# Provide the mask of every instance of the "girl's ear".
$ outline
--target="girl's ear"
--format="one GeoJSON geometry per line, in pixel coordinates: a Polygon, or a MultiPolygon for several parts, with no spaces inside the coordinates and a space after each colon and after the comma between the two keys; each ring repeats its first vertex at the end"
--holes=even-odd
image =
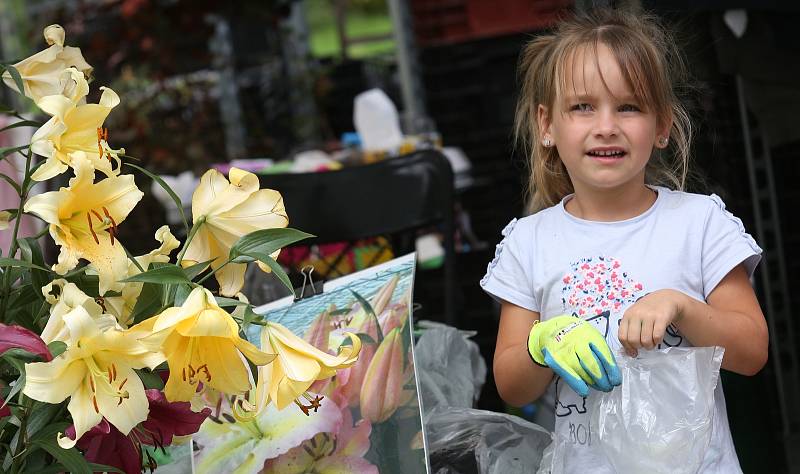
{"type": "Polygon", "coordinates": [[[545,105],[539,104],[537,108],[537,122],[539,131],[542,136],[536,137],[540,142],[546,139],[546,138],[552,140],[552,134],[551,127],[552,121],[549,110],[545,105]]]}
{"type": "Polygon", "coordinates": [[[666,148],[669,142],[669,136],[672,125],[672,118],[670,117],[662,126],[658,127],[655,146],[658,148],[666,148]]]}

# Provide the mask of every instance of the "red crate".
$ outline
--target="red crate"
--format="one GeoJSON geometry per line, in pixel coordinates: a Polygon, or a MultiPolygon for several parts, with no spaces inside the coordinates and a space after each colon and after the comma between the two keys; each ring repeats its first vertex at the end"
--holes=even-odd
{"type": "Polygon", "coordinates": [[[558,16],[573,5],[573,0],[413,0],[410,4],[414,23],[416,38],[419,45],[426,46],[467,41],[478,38],[537,30],[549,27],[557,21],[558,16]]]}

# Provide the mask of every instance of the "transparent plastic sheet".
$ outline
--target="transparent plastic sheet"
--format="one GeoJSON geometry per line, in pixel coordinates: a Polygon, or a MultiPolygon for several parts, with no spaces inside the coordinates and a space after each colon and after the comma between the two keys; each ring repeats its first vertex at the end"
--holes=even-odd
{"type": "Polygon", "coordinates": [[[684,348],[673,347],[658,350],[640,351],[638,357],[616,356],[623,378],[623,384],[609,393],[595,392],[588,399],[593,438],[618,473],[696,473],[700,467],[711,440],[713,420],[715,410],[714,397],[724,350],[718,347],[684,348]],[[681,463],[675,463],[675,459],[681,459],[681,463]]]}
{"type": "Polygon", "coordinates": [[[432,470],[435,474],[468,474],[472,473],[491,474],[521,474],[533,472],[539,465],[544,451],[551,441],[551,433],[537,425],[515,416],[507,414],[467,408],[452,408],[438,407],[426,416],[424,425],[426,430],[432,470]]]}
{"type": "Polygon", "coordinates": [[[468,336],[474,335],[443,324],[420,320],[419,326],[425,328],[414,348],[417,375],[424,411],[428,412],[439,406],[471,408],[479,396],[486,378],[487,367],[476,343],[470,340],[468,336]]]}

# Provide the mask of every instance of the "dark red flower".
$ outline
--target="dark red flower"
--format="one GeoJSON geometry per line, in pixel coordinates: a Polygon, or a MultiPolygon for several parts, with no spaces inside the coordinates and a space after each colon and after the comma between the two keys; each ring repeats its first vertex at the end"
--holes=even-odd
{"type": "MultiPolygon", "coordinates": [[[[119,430],[102,418],[100,423],[84,434],[77,443],[78,447],[84,450],[84,456],[87,461],[116,467],[128,474],[140,474],[142,469],[142,461],[140,447],[132,440],[133,436],[125,436],[119,430]]],[[[71,438],[75,437],[74,425],[65,430],[65,435],[71,438]]]]}
{"type": "Polygon", "coordinates": [[[31,353],[39,356],[45,361],[51,361],[52,357],[47,346],[37,334],[23,327],[14,325],[7,325],[0,323],[0,355],[10,349],[19,348],[31,353]]]}
{"type": "Polygon", "coordinates": [[[147,420],[142,423],[144,430],[153,437],[153,442],[149,442],[145,439],[141,439],[148,444],[161,445],[167,445],[171,444],[173,436],[180,436],[192,434],[198,431],[201,424],[212,412],[207,407],[200,412],[192,412],[189,402],[168,402],[161,391],[154,389],[145,390],[149,403],[150,411],[147,420]]]}
{"type": "Polygon", "coordinates": [[[0,418],[6,417],[11,415],[11,413],[10,409],[6,404],[5,406],[5,401],[1,396],[0,399],[0,410],[0,418]]]}
{"type": "MultiPolygon", "coordinates": [[[[189,402],[168,402],[161,391],[149,388],[146,392],[149,403],[149,414],[147,420],[133,430],[126,436],[104,419],[96,426],[84,434],[76,445],[83,450],[85,458],[90,462],[113,466],[128,473],[140,473],[142,469],[142,443],[159,447],[170,445],[174,436],[194,434],[211,411],[207,408],[198,413],[191,411],[189,402]]],[[[66,429],[65,435],[74,439],[75,434],[74,425],[66,429]]],[[[147,454],[147,461],[149,469],[156,469],[155,461],[147,454]]]]}

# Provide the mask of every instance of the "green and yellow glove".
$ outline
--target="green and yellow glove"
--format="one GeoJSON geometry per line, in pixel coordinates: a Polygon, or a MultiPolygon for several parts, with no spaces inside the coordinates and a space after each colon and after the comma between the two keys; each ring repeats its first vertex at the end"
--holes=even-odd
{"type": "Polygon", "coordinates": [[[607,392],[621,383],[621,374],[613,355],[601,333],[593,326],[582,319],[572,316],[562,315],[535,324],[530,332],[528,340],[528,353],[537,364],[550,368],[581,396],[586,397],[590,388],[607,392]]]}

